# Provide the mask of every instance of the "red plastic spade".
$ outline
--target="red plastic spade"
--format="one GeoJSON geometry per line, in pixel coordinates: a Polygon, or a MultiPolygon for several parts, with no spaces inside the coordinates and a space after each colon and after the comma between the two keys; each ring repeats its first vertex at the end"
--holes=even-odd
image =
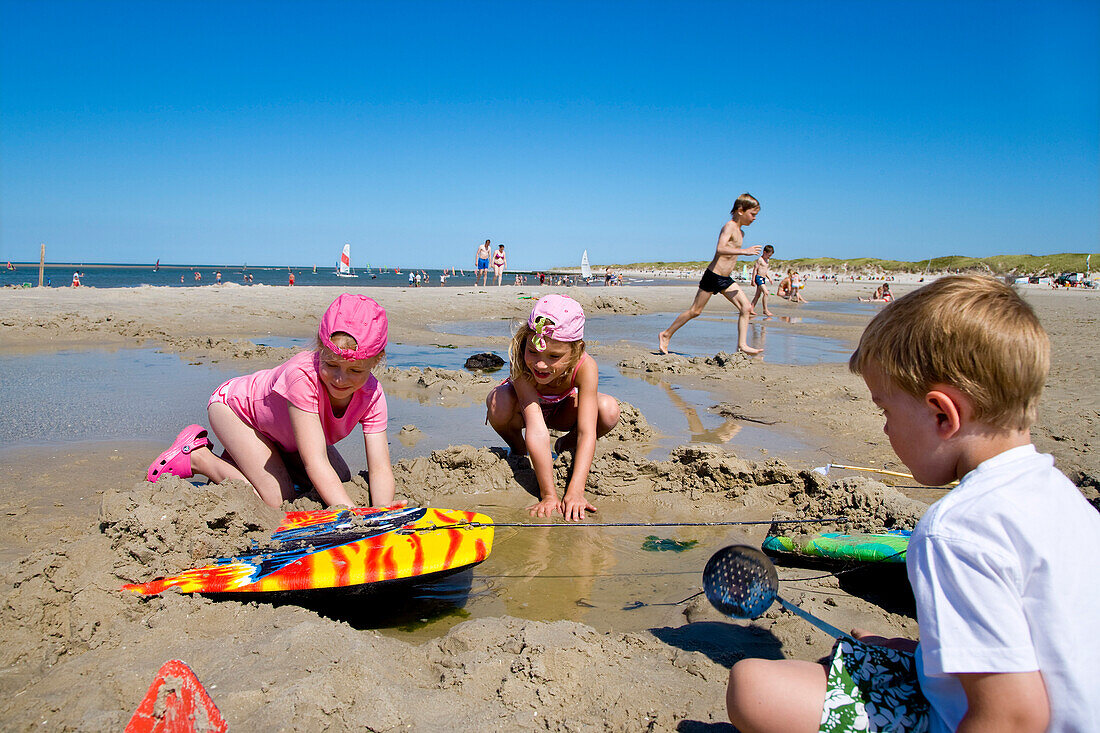
{"type": "Polygon", "coordinates": [[[201,732],[226,733],[228,725],[194,673],[185,663],[179,660],[170,660],[161,667],[143,699],[125,729],[125,733],[192,733],[201,732]]]}

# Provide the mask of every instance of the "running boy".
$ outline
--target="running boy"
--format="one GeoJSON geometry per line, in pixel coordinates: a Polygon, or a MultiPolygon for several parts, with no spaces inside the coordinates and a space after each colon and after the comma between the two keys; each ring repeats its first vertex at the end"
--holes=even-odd
{"type": "Polygon", "coordinates": [[[867,383],[873,402],[882,410],[891,446],[919,482],[935,487],[960,478],[961,483],[924,513],[908,545],[907,570],[916,601],[920,644],[853,633],[860,641],[838,640],[828,669],[813,662],[744,660],[732,668],[726,702],[731,720],[741,731],[894,730],[1093,731],[1100,716],[1100,639],[1095,628],[1095,609],[1100,606],[1100,516],[1054,464],[1051,456],[1037,453],[1029,438],[1051,358],[1048,338],[1030,307],[1007,285],[983,276],[952,276],[937,280],[885,306],[866,329],[849,365],[867,383]]]}
{"type": "Polygon", "coordinates": [[[738,349],[750,355],[759,353],[763,350],[748,346],[747,339],[748,326],[751,314],[751,305],[748,299],[730,276],[736,264],[738,255],[757,255],[760,251],[759,245],[744,249],[742,227],[752,224],[760,210],[760,203],[747,192],[737,198],[731,212],[731,218],[723,227],[720,233],[714,257],[703,274],[694,301],[688,310],[680,314],[668,328],[659,334],[659,352],[667,355],[671,336],[690,320],[699,316],[713,295],[721,294],[738,308],[738,349]]]}
{"type": "Polygon", "coordinates": [[[769,261],[774,252],[774,248],[771,244],[764,246],[760,257],[755,261],[752,276],[756,288],[756,292],[751,303],[752,315],[755,315],[755,307],[758,300],[762,300],[763,313],[766,317],[774,315],[768,310],[767,303],[768,293],[764,283],[771,281],[769,270],[769,261]]]}

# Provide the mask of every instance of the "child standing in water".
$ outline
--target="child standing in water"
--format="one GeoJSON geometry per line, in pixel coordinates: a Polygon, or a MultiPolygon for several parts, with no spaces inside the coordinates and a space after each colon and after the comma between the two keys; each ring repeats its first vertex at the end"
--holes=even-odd
{"type": "Polygon", "coordinates": [[[731,211],[731,216],[720,232],[715,254],[701,278],[696,296],[688,310],[680,314],[668,328],[659,334],[659,352],[667,355],[671,336],[689,321],[699,316],[713,295],[721,294],[739,309],[738,328],[738,349],[749,355],[760,353],[762,349],[750,347],[747,342],[747,334],[752,307],[747,297],[736,284],[731,276],[739,255],[757,255],[761,250],[760,245],[744,248],[742,228],[751,225],[759,213],[761,204],[747,192],[738,197],[731,211]]]}
{"type": "Polygon", "coordinates": [[[529,454],[540,488],[540,502],[529,509],[532,516],[548,517],[559,511],[569,521],[585,519],[585,511],[597,511],[585,498],[584,489],[594,456],[596,440],[616,426],[620,413],[618,402],[613,397],[598,392],[599,375],[596,363],[585,351],[583,336],[585,317],[580,304],[566,296],[550,294],[537,301],[527,322],[517,331],[510,348],[510,377],[490,393],[486,401],[488,422],[505,440],[515,455],[529,454]],[[573,471],[563,497],[559,499],[554,481],[549,428],[567,432],[554,446],[557,451],[572,451],[574,455],[573,471]]]}
{"type": "Polygon", "coordinates": [[[774,248],[771,244],[764,246],[760,257],[755,261],[752,275],[756,290],[750,306],[754,309],[758,301],[762,300],[763,315],[768,316],[774,315],[768,309],[767,302],[768,292],[765,284],[771,281],[769,270],[769,261],[774,252],[774,248]]]}
{"type": "Polygon", "coordinates": [[[742,733],[874,730],[935,731],[1094,731],[1100,718],[1100,641],[1095,629],[1095,611],[1100,605],[1100,516],[1046,454],[1038,454],[1029,437],[1050,363],[1050,340],[1029,305],[1004,283],[980,276],[950,276],[929,284],[887,305],[870,323],[848,365],[863,378],[885,421],[884,429],[896,454],[922,485],[941,486],[959,478],[960,484],[929,508],[913,529],[905,563],[915,599],[920,642],[852,632],[858,641],[838,639],[828,665],[796,660],[741,660],[732,668],[726,701],[731,720],[742,733]]]}
{"type": "Polygon", "coordinates": [[[265,504],[275,507],[296,496],[294,483],[307,478],[327,505],[353,505],[342,483],[351,479],[351,471],[334,446],[358,425],[363,429],[371,503],[376,507],[392,504],[395,488],[386,435],[387,407],[383,390],[371,372],[384,355],[389,327],[384,309],[370,297],[342,293],[326,310],[320,323],[316,350],[299,353],[278,367],[231,379],[220,386],[209,399],[208,412],[211,427],[225,449],[221,457],[213,453],[206,429],[197,424],[186,427],[171,446],[150,465],[146,478],[153,483],[165,473],[188,479],[197,472],[218,483],[231,479],[248,481],[265,504]]]}

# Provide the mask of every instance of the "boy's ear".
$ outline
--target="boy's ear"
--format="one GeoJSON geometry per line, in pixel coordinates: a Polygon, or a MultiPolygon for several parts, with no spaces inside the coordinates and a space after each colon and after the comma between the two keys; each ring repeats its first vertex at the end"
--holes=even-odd
{"type": "Polygon", "coordinates": [[[935,416],[938,432],[941,439],[949,439],[958,433],[969,414],[969,404],[965,396],[958,390],[946,385],[934,385],[932,390],[925,395],[925,403],[935,416]]]}

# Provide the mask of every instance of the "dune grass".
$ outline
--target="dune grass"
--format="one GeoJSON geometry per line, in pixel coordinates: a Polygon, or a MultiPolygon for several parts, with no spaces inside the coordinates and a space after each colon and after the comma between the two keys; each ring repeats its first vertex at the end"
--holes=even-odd
{"type": "MultiPolygon", "coordinates": [[[[1087,253],[1059,253],[1046,255],[1000,255],[981,258],[964,256],[946,256],[911,262],[873,258],[838,259],[834,258],[802,258],[783,260],[773,257],[771,261],[772,272],[782,269],[810,270],[828,272],[938,273],[951,272],[982,272],[999,275],[1016,274],[1038,275],[1066,272],[1085,272],[1087,253]]],[[[691,261],[687,262],[653,262],[612,265],[613,268],[634,270],[645,269],[703,269],[710,261],[691,261]]],[[[1095,253],[1096,266],[1100,269],[1100,253],[1095,253]]],[[[750,263],[752,258],[743,258],[741,262],[750,263]]]]}

